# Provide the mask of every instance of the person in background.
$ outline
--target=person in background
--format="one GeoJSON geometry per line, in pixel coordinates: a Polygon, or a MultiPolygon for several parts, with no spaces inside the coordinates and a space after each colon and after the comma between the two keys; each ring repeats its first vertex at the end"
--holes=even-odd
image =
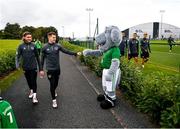
{"type": "Polygon", "coordinates": [[[128,47],[127,43],[128,41],[126,37],[124,32],[122,32],[122,38],[121,42],[119,46],[121,57],[124,57],[126,52],[127,52],[127,45],[128,47]]]}
{"type": "Polygon", "coordinates": [[[42,44],[40,40],[38,38],[35,42],[35,45],[38,51],[39,56],[40,55],[42,47],[42,44]]]}
{"type": "Polygon", "coordinates": [[[149,59],[149,53],[151,53],[150,44],[150,42],[148,38],[147,39],[148,34],[146,33],[144,33],[144,35],[143,39],[140,40],[141,55],[142,61],[142,68],[144,68],[144,63],[148,61],[149,59]]]}
{"type": "Polygon", "coordinates": [[[137,64],[135,65],[138,65],[138,61],[139,49],[139,41],[137,39],[137,34],[135,33],[133,33],[133,37],[129,40],[128,45],[128,59],[130,62],[131,58],[134,58],[135,63],[137,64]]]}
{"type": "Polygon", "coordinates": [[[173,38],[172,39],[172,35],[170,35],[170,37],[168,39],[168,43],[170,48],[169,51],[170,53],[172,51],[172,47],[175,42],[173,38]]]}
{"type": "Polygon", "coordinates": [[[16,53],[16,68],[19,69],[20,59],[22,59],[22,67],[24,71],[24,74],[28,84],[30,91],[29,98],[32,99],[33,104],[34,104],[38,103],[37,94],[37,67],[38,65],[40,71],[41,69],[40,60],[39,55],[37,49],[32,41],[32,34],[29,32],[24,32],[22,37],[23,43],[19,45],[19,46],[16,53]]]}

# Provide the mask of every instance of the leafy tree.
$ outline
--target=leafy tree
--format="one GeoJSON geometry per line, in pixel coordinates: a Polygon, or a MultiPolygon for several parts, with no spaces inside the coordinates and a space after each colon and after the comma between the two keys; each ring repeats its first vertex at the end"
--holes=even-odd
{"type": "Polygon", "coordinates": [[[20,34],[21,29],[19,24],[17,23],[13,24],[7,23],[4,29],[4,38],[7,39],[19,39],[21,37],[20,34]]]}

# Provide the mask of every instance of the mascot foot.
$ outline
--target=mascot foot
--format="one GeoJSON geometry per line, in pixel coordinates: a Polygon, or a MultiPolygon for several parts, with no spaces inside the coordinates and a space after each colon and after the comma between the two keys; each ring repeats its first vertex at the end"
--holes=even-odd
{"type": "Polygon", "coordinates": [[[110,100],[108,101],[109,100],[105,100],[101,102],[100,105],[102,109],[107,109],[111,108],[115,106],[115,100],[113,101],[110,100]]]}
{"type": "Polygon", "coordinates": [[[105,100],[105,96],[103,94],[99,94],[97,97],[97,101],[101,102],[105,100]]]}

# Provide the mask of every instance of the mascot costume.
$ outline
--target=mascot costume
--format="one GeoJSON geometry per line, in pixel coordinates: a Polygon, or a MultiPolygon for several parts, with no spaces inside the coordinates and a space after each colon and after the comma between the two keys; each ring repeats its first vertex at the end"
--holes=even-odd
{"type": "Polygon", "coordinates": [[[120,65],[120,52],[119,47],[121,39],[121,33],[117,26],[110,26],[108,27],[106,27],[104,33],[99,34],[95,39],[96,43],[99,47],[99,49],[97,50],[93,50],[87,49],[83,51],[83,55],[86,56],[102,56],[101,65],[101,66],[103,69],[102,81],[102,85],[104,93],[99,95],[98,94],[97,100],[101,102],[100,104],[101,108],[106,109],[108,109],[115,106],[116,96],[116,88],[120,81],[120,74],[121,72],[119,67],[120,65]]]}

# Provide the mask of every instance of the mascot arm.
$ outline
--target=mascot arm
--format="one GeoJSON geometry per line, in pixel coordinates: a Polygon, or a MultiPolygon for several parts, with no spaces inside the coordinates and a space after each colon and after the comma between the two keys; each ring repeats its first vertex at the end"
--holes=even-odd
{"type": "Polygon", "coordinates": [[[101,56],[102,54],[103,53],[99,50],[98,50],[84,49],[86,50],[83,51],[83,55],[86,56],[101,56]]]}
{"type": "Polygon", "coordinates": [[[112,81],[112,75],[115,74],[116,71],[118,70],[120,63],[119,59],[115,59],[117,58],[113,59],[112,58],[110,69],[109,67],[108,74],[106,76],[106,81],[112,81]]]}

